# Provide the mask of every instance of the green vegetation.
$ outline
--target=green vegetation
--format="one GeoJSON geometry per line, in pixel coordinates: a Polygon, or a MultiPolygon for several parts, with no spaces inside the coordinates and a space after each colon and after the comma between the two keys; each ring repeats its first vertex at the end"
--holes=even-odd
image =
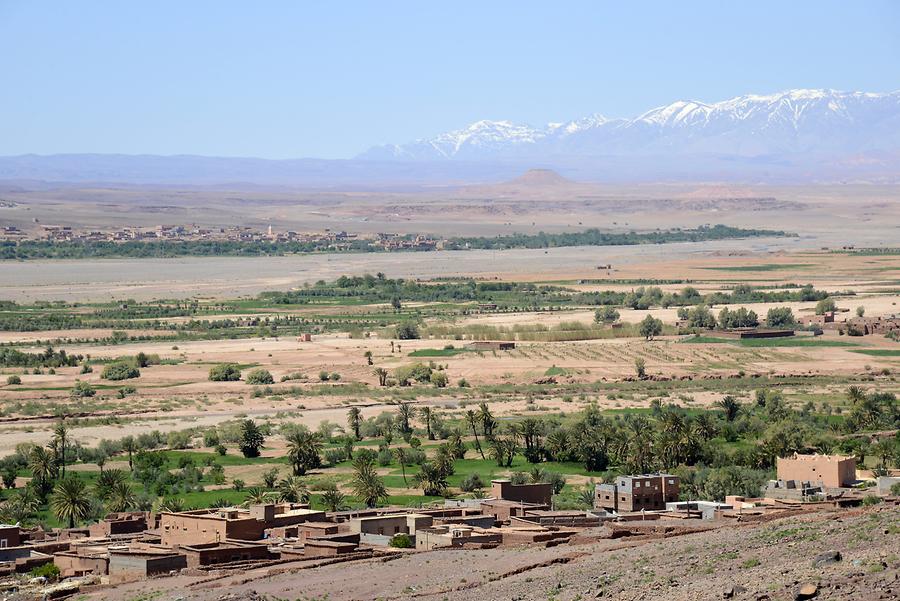
{"type": "Polygon", "coordinates": [[[211,381],[238,381],[241,377],[241,371],[239,366],[233,363],[217,364],[209,370],[208,379],[211,381]]]}
{"type": "Polygon", "coordinates": [[[408,356],[413,357],[450,357],[464,353],[469,352],[468,349],[462,348],[456,348],[452,345],[449,345],[442,349],[421,349],[409,353],[408,356]]]}
{"type": "Polygon", "coordinates": [[[736,272],[762,272],[788,270],[803,269],[815,267],[815,264],[806,264],[790,263],[786,264],[770,263],[765,264],[751,265],[742,266],[704,267],[702,269],[719,271],[736,272]]]}
{"type": "Polygon", "coordinates": [[[878,357],[900,357],[900,349],[855,349],[850,352],[852,352],[878,357]]]}

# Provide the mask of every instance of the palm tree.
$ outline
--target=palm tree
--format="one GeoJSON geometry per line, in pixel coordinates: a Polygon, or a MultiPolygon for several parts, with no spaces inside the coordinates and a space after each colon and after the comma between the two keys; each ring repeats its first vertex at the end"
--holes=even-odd
{"type": "Polygon", "coordinates": [[[520,422],[520,430],[525,448],[524,453],[527,460],[531,463],[537,463],[541,461],[542,457],[542,449],[541,438],[543,434],[543,422],[534,418],[527,418],[520,422]]]}
{"type": "Polygon", "coordinates": [[[716,405],[724,411],[726,420],[728,422],[733,422],[737,417],[741,410],[741,405],[732,395],[727,395],[720,400],[716,402],[716,405]]]}
{"type": "Polygon", "coordinates": [[[333,483],[328,485],[322,493],[321,498],[321,502],[329,511],[334,512],[341,510],[345,505],[345,495],[338,490],[336,486],[333,483]]]}
{"type": "Polygon", "coordinates": [[[59,481],[56,485],[51,498],[51,505],[55,515],[59,520],[68,522],[70,528],[74,528],[76,523],[85,519],[91,514],[91,502],[86,492],[86,486],[84,481],[76,477],[69,477],[59,481]]]}
{"type": "Polygon", "coordinates": [[[479,409],[478,418],[486,439],[491,440],[493,437],[497,422],[491,413],[486,402],[480,402],[479,409]]]}
{"type": "Polygon", "coordinates": [[[159,511],[170,513],[177,513],[185,511],[186,507],[183,499],[179,497],[170,497],[162,500],[159,506],[159,511]]]}
{"type": "Polygon", "coordinates": [[[466,449],[466,445],[463,439],[463,435],[460,430],[455,428],[448,437],[446,445],[451,449],[454,459],[462,459],[465,457],[466,449]]]}
{"type": "Polygon", "coordinates": [[[446,475],[436,466],[429,462],[426,462],[421,465],[420,470],[414,477],[415,483],[423,489],[423,494],[427,496],[442,496],[446,493],[448,486],[446,475]]]}
{"type": "Polygon", "coordinates": [[[112,469],[103,472],[99,475],[94,485],[94,493],[99,500],[105,502],[109,501],[116,486],[123,483],[126,483],[127,479],[125,473],[117,469],[112,469]]]}
{"type": "Polygon", "coordinates": [[[372,457],[359,454],[354,462],[354,475],[352,483],[354,494],[358,499],[362,500],[367,507],[374,507],[381,501],[386,501],[388,496],[387,490],[382,479],[376,473],[372,457]]]}
{"type": "MultiPolygon", "coordinates": [[[[379,385],[383,387],[387,385],[388,372],[385,368],[378,367],[373,370],[373,373],[378,377],[379,385]]],[[[392,346],[393,348],[393,341],[392,346]]]]}
{"type": "Polygon", "coordinates": [[[846,394],[849,401],[854,405],[865,399],[866,395],[866,391],[860,386],[852,385],[847,388],[846,394]]]}
{"type": "Polygon", "coordinates": [[[40,503],[33,491],[30,487],[26,487],[19,490],[0,505],[0,518],[3,522],[12,524],[28,522],[35,517],[40,507],[40,503]]]}
{"type": "Polygon", "coordinates": [[[288,458],[293,470],[294,476],[302,476],[310,469],[318,468],[321,464],[321,460],[320,453],[322,448],[322,444],[319,436],[304,429],[297,428],[290,433],[286,438],[288,445],[288,458]]]}
{"type": "Polygon", "coordinates": [[[66,459],[65,455],[68,436],[68,429],[64,420],[60,420],[54,427],[53,441],[53,445],[55,449],[59,460],[58,464],[61,470],[61,477],[65,479],[66,471],[66,459]]]}
{"type": "Polygon", "coordinates": [[[472,410],[468,410],[466,413],[466,420],[473,432],[475,440],[476,448],[482,457],[482,459],[485,459],[485,456],[480,444],[478,436],[477,427],[477,421],[475,412],[472,410]]]}
{"type": "Polygon", "coordinates": [[[405,467],[407,463],[407,457],[405,449],[401,447],[399,447],[395,449],[394,448],[393,452],[400,466],[405,486],[408,488],[408,483],[407,478],[405,472],[405,467]]]}
{"type": "Polygon", "coordinates": [[[361,422],[361,410],[357,407],[351,407],[348,412],[347,422],[350,429],[352,430],[356,440],[361,440],[360,432],[361,422]]]}
{"type": "Polygon", "coordinates": [[[413,408],[411,404],[400,401],[397,404],[398,415],[399,419],[399,430],[402,435],[406,436],[412,432],[412,429],[410,423],[413,413],[413,408]]]}
{"type": "Polygon", "coordinates": [[[44,500],[51,487],[51,481],[55,479],[56,475],[56,461],[52,454],[45,447],[35,446],[30,453],[29,462],[29,467],[39,495],[44,500]]]}
{"type": "Polygon", "coordinates": [[[310,497],[308,488],[304,482],[297,476],[289,476],[280,481],[278,489],[279,500],[286,502],[295,502],[304,503],[308,502],[310,497]]]}
{"type": "Polygon", "coordinates": [[[131,485],[127,481],[122,481],[114,484],[112,488],[109,492],[107,503],[108,509],[113,512],[122,512],[134,509],[137,504],[137,498],[131,485]]]}
{"type": "Polygon", "coordinates": [[[427,434],[428,440],[434,440],[435,438],[431,427],[433,418],[433,413],[431,407],[426,405],[420,409],[421,418],[425,425],[427,434]]]}
{"type": "Polygon", "coordinates": [[[208,506],[211,508],[224,508],[231,507],[232,503],[228,500],[224,498],[217,498],[208,506]]]}
{"type": "Polygon", "coordinates": [[[122,449],[127,452],[128,456],[128,460],[129,470],[133,471],[133,454],[137,451],[137,447],[136,442],[133,436],[127,436],[122,439],[122,449]]]}
{"type": "Polygon", "coordinates": [[[247,496],[245,502],[248,505],[259,505],[268,503],[271,499],[269,493],[257,486],[258,487],[252,487],[247,490],[247,496]]]}

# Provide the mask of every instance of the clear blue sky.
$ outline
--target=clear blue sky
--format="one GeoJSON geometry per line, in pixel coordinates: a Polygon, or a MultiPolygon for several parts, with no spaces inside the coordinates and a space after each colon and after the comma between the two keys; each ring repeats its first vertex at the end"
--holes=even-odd
{"type": "Polygon", "coordinates": [[[630,116],[677,99],[715,101],[746,93],[769,93],[789,88],[816,87],[883,92],[900,89],[900,2],[795,1],[639,2],[417,1],[319,2],[160,0],[72,1],[0,0],[0,155],[28,153],[101,152],[273,157],[350,157],[373,144],[406,141],[452,129],[482,118],[504,119],[540,125],[597,112],[613,117],[630,116]]]}

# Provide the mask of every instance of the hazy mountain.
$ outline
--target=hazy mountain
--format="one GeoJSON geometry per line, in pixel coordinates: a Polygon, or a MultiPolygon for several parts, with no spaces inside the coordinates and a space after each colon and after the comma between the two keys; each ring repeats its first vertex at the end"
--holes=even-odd
{"type": "Polygon", "coordinates": [[[712,104],[681,100],[629,119],[611,119],[596,114],[565,123],[555,123],[539,128],[503,121],[479,121],[465,128],[407,144],[375,147],[352,160],[227,158],[184,155],[171,156],[94,154],[0,156],[0,180],[32,188],[64,182],[77,184],[192,185],[227,187],[250,186],[281,186],[315,188],[402,189],[433,185],[452,186],[507,181],[530,168],[553,169],[566,178],[580,182],[693,181],[730,181],[783,183],[857,181],[900,183],[900,92],[881,94],[819,90],[794,90],[768,96],[744,96],[712,104]]]}
{"type": "Polygon", "coordinates": [[[378,146],[362,154],[359,158],[387,160],[466,160],[544,158],[584,159],[593,157],[634,156],[716,155],[736,157],[775,157],[810,153],[818,156],[847,157],[863,153],[896,152],[900,147],[900,92],[880,94],[826,90],[791,90],[767,96],[747,95],[712,104],[693,101],[680,101],[648,111],[631,119],[609,119],[598,114],[565,123],[555,123],[539,128],[503,121],[479,121],[465,128],[407,144],[378,146]]]}

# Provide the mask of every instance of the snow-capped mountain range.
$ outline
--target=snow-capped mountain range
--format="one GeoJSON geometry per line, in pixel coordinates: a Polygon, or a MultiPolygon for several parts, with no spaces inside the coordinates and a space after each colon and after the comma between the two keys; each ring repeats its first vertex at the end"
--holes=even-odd
{"type": "Polygon", "coordinates": [[[650,110],[634,118],[609,118],[596,114],[572,121],[537,127],[505,121],[481,120],[461,129],[405,144],[377,146],[359,155],[359,159],[412,161],[457,159],[465,161],[549,158],[593,158],[617,156],[711,155],[741,157],[766,157],[804,154],[819,157],[848,157],[869,153],[896,153],[900,148],[900,92],[874,93],[797,89],[770,95],[748,95],[710,104],[696,101],[680,101],[650,110]]]}

